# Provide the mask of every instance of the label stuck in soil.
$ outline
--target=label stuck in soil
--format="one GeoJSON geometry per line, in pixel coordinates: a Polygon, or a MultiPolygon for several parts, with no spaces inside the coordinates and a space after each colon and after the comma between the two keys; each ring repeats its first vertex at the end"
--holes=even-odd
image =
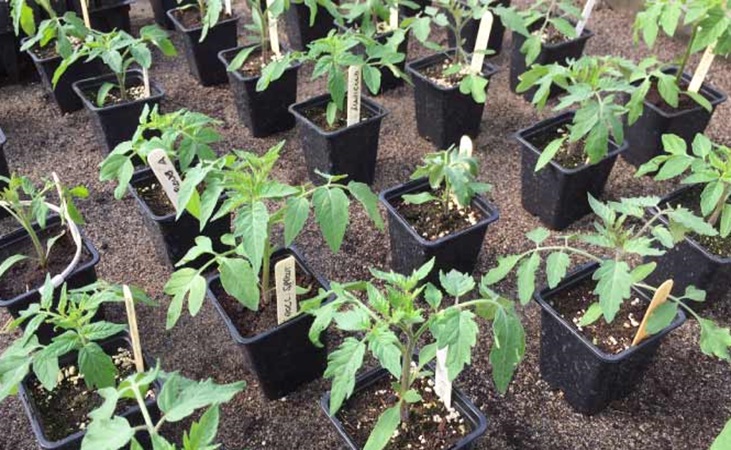
{"type": "Polygon", "coordinates": [[[297,314],[296,287],[296,272],[295,258],[291,256],[279,261],[275,265],[275,277],[277,304],[277,314],[278,324],[282,324],[293,317],[297,314]]]}
{"type": "Polygon", "coordinates": [[[584,7],[580,20],[577,22],[575,30],[576,30],[577,37],[581,35],[589,19],[596,2],[596,0],[588,0],[584,7]]]}
{"type": "Polygon", "coordinates": [[[354,66],[349,66],[348,71],[347,105],[347,125],[350,126],[360,122],[361,96],[361,71],[360,67],[354,66]]]}
{"type": "Polygon", "coordinates": [[[436,355],[435,386],[434,391],[447,408],[451,408],[452,383],[449,379],[446,363],[448,351],[448,347],[437,350],[436,355]]]}
{"type": "Polygon", "coordinates": [[[698,93],[703,83],[713,61],[715,57],[714,51],[715,47],[715,43],[707,47],[695,71],[688,88],[688,92],[698,93]]]}
{"type": "Polygon", "coordinates": [[[459,153],[467,157],[471,157],[473,152],[473,145],[472,141],[469,136],[465,135],[460,138],[459,153]]]}
{"type": "Polygon", "coordinates": [[[399,24],[398,7],[399,6],[395,5],[391,7],[390,6],[389,15],[389,26],[391,30],[395,30],[399,28],[399,24]]]}
{"type": "Polygon", "coordinates": [[[484,52],[487,48],[488,41],[493,23],[493,14],[487,10],[481,18],[473,54],[472,57],[470,66],[472,70],[478,73],[482,70],[482,68],[485,56],[484,52]]]}
{"type": "Polygon", "coordinates": [[[271,49],[274,54],[278,56],[282,54],[281,53],[280,44],[278,34],[278,27],[277,18],[268,10],[274,2],[274,0],[267,0],[267,6],[268,28],[270,40],[271,49]]]}
{"type": "Polygon", "coordinates": [[[182,181],[175,167],[163,149],[154,149],[148,156],[148,163],[167,196],[177,211],[178,207],[178,193],[181,187],[182,181]]]}
{"type": "Polygon", "coordinates": [[[143,85],[145,98],[149,98],[151,94],[150,87],[149,74],[147,69],[143,67],[142,69],[143,85]]]}

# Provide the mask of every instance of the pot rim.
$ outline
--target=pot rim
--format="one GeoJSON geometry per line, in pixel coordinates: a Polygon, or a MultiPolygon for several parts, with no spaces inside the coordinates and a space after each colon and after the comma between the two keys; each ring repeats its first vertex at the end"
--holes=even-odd
{"type": "MultiPolygon", "coordinates": [[[[57,54],[53,56],[42,58],[36,55],[32,50],[33,46],[25,51],[31,58],[35,63],[40,64],[45,64],[55,60],[62,60],[61,56],[57,54]]],[[[32,38],[26,37],[21,39],[21,47],[29,40],[32,38]]]]}
{"type": "MultiPolygon", "coordinates": [[[[444,51],[428,55],[424,57],[410,61],[406,63],[406,69],[408,73],[433,87],[434,89],[446,92],[451,92],[459,90],[459,86],[446,87],[436,83],[421,73],[421,69],[428,67],[433,66],[435,62],[442,58],[451,56],[456,52],[456,48],[449,48],[444,51]]],[[[492,76],[499,72],[501,68],[489,62],[488,63],[489,55],[487,55],[483,63],[481,75],[490,81],[492,76]]]]}
{"type": "MultiPolygon", "coordinates": [[[[679,307],[675,319],[666,328],[648,337],[639,344],[615,354],[611,354],[604,352],[587,339],[577,328],[553,308],[548,301],[548,298],[559,294],[563,291],[569,289],[594,273],[598,269],[599,263],[594,262],[579,266],[564,277],[564,279],[553,289],[546,287],[534,294],[533,299],[539,304],[543,311],[548,313],[564,327],[599,359],[606,363],[616,364],[621,362],[637,352],[657,341],[685,322],[686,316],[683,310],[679,307]]],[[[645,294],[633,287],[632,293],[649,303],[649,299],[645,294]]]]}
{"type": "MultiPolygon", "coordinates": [[[[180,6],[166,11],[166,15],[173,23],[177,31],[185,33],[189,33],[198,31],[202,31],[203,27],[202,25],[194,28],[187,28],[176,18],[174,13],[186,9],[198,9],[197,5],[191,4],[189,5],[180,6]]],[[[209,32],[220,25],[233,21],[237,21],[241,16],[232,10],[231,17],[220,19],[214,26],[209,29],[209,32]]]]}
{"type": "MultiPolygon", "coordinates": [[[[252,44],[242,45],[232,48],[222,50],[217,53],[217,58],[219,59],[226,69],[226,73],[235,77],[240,81],[245,82],[249,82],[258,81],[261,77],[261,75],[255,76],[246,76],[238,70],[234,71],[228,71],[228,66],[233,58],[228,58],[229,54],[237,53],[244,49],[254,47],[259,47],[262,45],[254,43],[252,44]]],[[[296,61],[284,71],[286,72],[292,70],[299,70],[302,64],[300,61],[296,61]]],[[[291,50],[285,47],[281,48],[287,53],[291,53],[291,50]]],[[[271,82],[274,83],[280,79],[271,82]]]]}
{"type": "Polygon", "coordinates": [[[381,202],[387,209],[398,221],[421,246],[429,248],[435,248],[460,237],[478,228],[486,227],[499,219],[499,211],[497,207],[489,202],[482,195],[477,195],[472,199],[471,206],[478,209],[483,213],[483,217],[474,224],[455,232],[444,236],[435,240],[427,240],[417,233],[409,222],[402,216],[391,202],[395,198],[400,198],[404,195],[418,190],[420,191],[425,187],[430,190],[428,179],[425,176],[384,190],[378,195],[381,202]]]}
{"type": "MultiPolygon", "coordinates": [[[[698,92],[711,103],[712,107],[712,112],[715,107],[727,100],[727,94],[716,87],[705,79],[698,92]]],[[[644,99],[643,102],[644,107],[652,110],[657,114],[665,118],[674,118],[701,111],[706,111],[702,106],[696,103],[693,108],[681,110],[675,110],[672,112],[667,112],[644,99]]],[[[678,68],[674,64],[662,70],[666,73],[677,74],[678,68]]],[[[689,83],[693,77],[685,71],[681,79],[689,83]]]]}
{"type": "MultiPolygon", "coordinates": [[[[536,148],[528,139],[528,138],[536,135],[548,128],[570,122],[575,112],[573,111],[567,111],[555,116],[542,120],[528,127],[523,128],[514,133],[513,138],[540,158],[542,151],[536,148]]],[[[589,169],[603,162],[608,159],[616,157],[628,149],[629,145],[628,141],[625,139],[622,145],[617,145],[610,137],[609,144],[614,147],[599,162],[589,165],[585,164],[575,168],[565,168],[557,163],[553,159],[548,163],[556,170],[567,175],[575,174],[589,169]]],[[[541,171],[546,169],[544,166],[541,171]]]]}
{"type": "Polygon", "coordinates": [[[288,111],[293,114],[298,121],[316,130],[325,137],[334,137],[350,130],[364,126],[377,121],[380,121],[391,112],[388,109],[361,93],[361,107],[365,106],[374,115],[353,125],[343,127],[332,131],[326,131],[313,122],[305,115],[298,110],[310,106],[318,106],[323,103],[327,103],[330,99],[330,93],[325,93],[291,105],[288,107],[288,111]]]}
{"type": "MultiPolygon", "coordinates": [[[[555,50],[568,45],[578,42],[582,41],[586,41],[596,34],[588,28],[584,28],[581,35],[571,39],[564,41],[556,43],[541,43],[541,49],[555,50]]],[[[525,36],[520,33],[513,31],[513,36],[518,35],[525,39],[525,36]]],[[[519,54],[523,55],[522,53],[519,54]]],[[[535,24],[532,25],[535,26],[535,24]]]]}
{"type": "MultiPolygon", "coordinates": [[[[91,78],[82,79],[72,83],[72,89],[81,100],[87,110],[97,113],[115,110],[150,101],[158,101],[164,97],[165,92],[153,79],[149,79],[151,94],[149,97],[134,100],[123,103],[99,107],[89,100],[82,90],[83,88],[94,87],[101,84],[109,79],[113,79],[115,75],[111,73],[91,78]]],[[[143,76],[141,71],[137,69],[126,70],[127,80],[133,79],[142,80],[143,76]]]]}

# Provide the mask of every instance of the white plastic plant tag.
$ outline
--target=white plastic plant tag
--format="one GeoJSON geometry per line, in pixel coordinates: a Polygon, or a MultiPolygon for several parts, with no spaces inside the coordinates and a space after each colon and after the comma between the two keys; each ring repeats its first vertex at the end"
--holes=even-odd
{"type": "Polygon", "coordinates": [[[231,0],[224,0],[224,5],[225,13],[229,16],[233,15],[232,14],[232,4],[231,0]]]}
{"type": "MultiPolygon", "coordinates": [[[[269,30],[270,43],[272,52],[277,56],[281,56],[281,50],[279,38],[278,33],[278,27],[277,18],[268,10],[274,2],[274,0],[267,0],[268,32],[269,30]]],[[[269,63],[266,60],[265,63],[269,63]]]]}
{"type": "Polygon", "coordinates": [[[688,88],[688,92],[698,93],[706,77],[715,56],[714,52],[715,44],[714,44],[707,47],[695,71],[688,88]]]}
{"type": "Polygon", "coordinates": [[[296,315],[298,306],[296,299],[296,270],[295,259],[292,255],[275,263],[275,278],[277,305],[277,314],[278,324],[284,323],[296,315]]]}
{"type": "Polygon", "coordinates": [[[155,149],[147,156],[148,163],[156,177],[162,186],[165,193],[177,211],[178,207],[178,195],[182,182],[180,177],[175,167],[163,149],[155,149]]]}
{"type": "Polygon", "coordinates": [[[452,384],[449,379],[446,364],[448,351],[448,347],[437,350],[436,355],[435,386],[434,391],[448,409],[451,408],[452,384]]]}
{"type": "Polygon", "coordinates": [[[138,327],[135,309],[134,302],[130,289],[127,285],[123,285],[123,292],[128,320],[135,364],[137,372],[141,373],[145,371],[142,353],[138,327]]]}
{"type": "Polygon", "coordinates": [[[389,27],[391,30],[395,30],[399,28],[399,18],[398,7],[399,6],[395,5],[391,7],[390,6],[389,15],[389,27]]]}
{"type": "Polygon", "coordinates": [[[149,76],[148,70],[147,69],[143,67],[142,70],[143,81],[144,93],[145,98],[149,98],[151,95],[149,76]]]}
{"type": "Polygon", "coordinates": [[[349,66],[348,71],[347,103],[347,125],[350,126],[360,122],[361,96],[361,69],[357,66],[349,66]]]}
{"type": "Polygon", "coordinates": [[[473,71],[478,73],[481,72],[485,56],[484,52],[487,48],[489,38],[494,19],[493,14],[487,10],[481,18],[473,54],[472,57],[470,66],[473,71]]]}
{"type": "Polygon", "coordinates": [[[596,3],[596,0],[588,0],[584,7],[581,18],[577,23],[575,28],[577,36],[581,36],[588,21],[591,15],[593,9],[596,3]]]}
{"type": "Polygon", "coordinates": [[[467,157],[471,157],[473,152],[473,143],[469,136],[463,135],[460,140],[459,153],[467,157]]]}

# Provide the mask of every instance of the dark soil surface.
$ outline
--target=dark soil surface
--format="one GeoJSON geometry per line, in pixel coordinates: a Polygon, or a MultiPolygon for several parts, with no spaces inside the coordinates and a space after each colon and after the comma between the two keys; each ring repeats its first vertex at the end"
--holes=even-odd
{"type": "MultiPolygon", "coordinates": [[[[45,281],[47,274],[56,275],[64,271],[73,259],[76,250],[76,246],[69,232],[56,241],[52,248],[48,262],[47,270],[38,269],[37,259],[27,259],[17,263],[4,275],[0,284],[0,299],[10,299],[29,291],[41,287],[45,281]]],[[[36,253],[30,239],[26,239],[11,247],[0,251],[0,262],[15,254],[22,254],[34,258],[36,253]]],[[[38,235],[42,242],[46,242],[48,238],[59,235],[60,227],[49,227],[38,235]]],[[[82,253],[77,268],[90,260],[92,256],[85,247],[82,247],[82,253]]]]}
{"type": "MultiPolygon", "coordinates": [[[[121,90],[116,86],[111,88],[104,99],[102,106],[105,107],[126,103],[145,98],[144,85],[140,82],[139,84],[128,87],[126,92],[127,98],[123,100],[121,90]]],[[[97,101],[98,89],[90,90],[85,91],[84,93],[88,100],[97,107],[97,101]]]]}
{"type": "MultiPolygon", "coordinates": [[[[248,381],[247,390],[221,408],[220,441],[228,449],[272,450],[287,449],[309,450],[342,449],[342,442],[317,403],[330,384],[323,380],[308,384],[285,399],[271,402],[264,400],[255,377],[245,371],[240,352],[209,301],[194,319],[185,314],[174,329],[165,331],[166,308],[170,300],[161,291],[171,272],[168,263],[157,255],[134,199],[129,195],[119,202],[113,199],[114,183],[99,183],[98,165],[105,155],[94,137],[91,120],[84,111],[60,116],[39,82],[0,87],[0,126],[9,139],[4,149],[11,169],[39,180],[55,169],[67,185],[87,184],[91,197],[77,203],[89,224],[84,229],[102,253],[97,272],[104,280],[139,285],[160,302],[160,307],[137,309],[143,349],[149,357],[160,358],[163,367],[200,380],[210,376],[219,382],[248,381]]],[[[458,378],[456,385],[488,416],[488,432],[476,445],[475,450],[615,450],[619,449],[682,450],[706,449],[731,415],[731,366],[703,355],[698,346],[699,327],[692,319],[667,337],[637,390],[598,415],[587,417],[573,411],[559,392],[543,381],[539,371],[540,307],[531,304],[519,309],[527,334],[527,353],[506,396],[497,395],[492,383],[489,350],[492,339],[489,324],[480,321],[481,335],[469,368],[458,378]]],[[[539,113],[520,96],[510,92],[508,81],[511,43],[507,33],[502,54],[489,60],[503,69],[493,77],[474,153],[480,164],[480,181],[493,183],[492,197],[502,214],[486,235],[476,270],[479,276],[495,264],[497,256],[526,250],[534,246],[523,236],[540,222],[521,207],[519,146],[512,133],[554,115],[549,109],[539,113]]],[[[230,86],[200,87],[189,73],[180,35],[174,37],[179,56],[168,60],[155,50],[151,77],[167,90],[161,110],[194,109],[221,120],[224,142],[216,147],[221,154],[233,148],[262,152],[282,140],[287,140],[273,175],[292,185],[308,181],[304,158],[296,130],[256,140],[239,121],[230,86]]],[[[351,224],[339,254],[331,254],[312,219],[296,242],[312,269],[334,281],[367,279],[369,267],[390,268],[389,235],[374,231],[365,213],[356,206],[351,215],[351,224]]],[[[376,99],[391,112],[382,123],[374,191],[380,191],[406,181],[432,145],[417,135],[412,88],[406,84],[376,99]]],[[[588,26],[597,34],[587,42],[586,53],[597,55],[613,54],[638,60],[652,54],[671,62],[683,51],[686,40],[660,37],[654,50],[632,45],[633,12],[614,11],[599,2],[588,26]]],[[[672,182],[659,183],[647,178],[634,179],[632,167],[619,158],[611,175],[603,198],[613,199],[635,195],[666,195],[678,187],[672,182]]],[[[7,450],[31,450],[37,447],[20,402],[12,397],[0,404],[1,448],[7,450]]],[[[731,144],[731,102],[719,105],[706,133],[715,141],[731,144]]],[[[310,81],[312,65],[304,65],[299,76],[298,102],[325,93],[325,80],[310,81]]],[[[731,92],[731,64],[718,56],[711,69],[707,80],[725,92],[731,92]]],[[[148,1],[131,5],[133,31],[154,21],[148,1]]],[[[414,60],[432,53],[410,40],[409,59],[414,60]]],[[[123,321],[125,305],[110,305],[108,319],[123,321]]],[[[506,296],[517,294],[513,279],[498,287],[506,296]]],[[[728,327],[731,320],[714,309],[705,313],[728,327]]],[[[172,439],[182,436],[181,426],[169,425],[163,431],[172,439]]],[[[585,218],[566,232],[590,230],[591,221],[585,218]]],[[[15,336],[0,334],[0,348],[6,348],[15,336]]],[[[244,1],[235,0],[234,9],[246,15],[244,1]]],[[[343,337],[333,331],[330,341],[332,349],[343,337]]],[[[692,56],[689,67],[695,67],[701,55],[692,56]]],[[[2,310],[0,320],[3,324],[9,316],[2,310]]],[[[517,0],[517,6],[526,6],[528,0],[517,0]]],[[[436,37],[446,43],[446,32],[436,37]]]]}
{"type": "MultiPolygon", "coordinates": [[[[692,240],[698,243],[710,253],[722,258],[731,258],[731,236],[723,238],[719,235],[713,236],[703,236],[692,233],[689,236],[692,240]]],[[[695,187],[687,190],[674,201],[669,203],[672,205],[682,205],[694,212],[697,216],[702,216],[700,204],[700,195],[702,191],[702,187],[695,187]]]]}
{"type": "MultiPolygon", "coordinates": [[[[441,203],[436,201],[432,201],[420,204],[410,204],[402,200],[395,205],[396,209],[402,217],[404,217],[419,235],[428,240],[435,240],[464,229],[474,225],[483,218],[480,210],[469,205],[464,208],[460,208],[455,204],[450,201],[449,212],[445,215],[441,203]]],[[[440,196],[441,192],[434,195],[440,196]]]]}
{"type": "MultiPolygon", "coordinates": [[[[678,106],[674,107],[665,102],[665,101],[660,94],[656,84],[653,84],[646,97],[645,101],[657,107],[667,113],[672,113],[695,108],[699,106],[699,105],[694,99],[687,95],[680,93],[678,101],[678,106]]],[[[681,79],[680,87],[682,91],[686,91],[689,85],[687,81],[681,79]]]]}
{"type": "Polygon", "coordinates": [[[160,216],[165,216],[176,213],[175,208],[162,187],[156,178],[152,177],[134,185],[137,193],[155,215],[160,216]]]}
{"type": "MultiPolygon", "coordinates": [[[[340,111],[332,125],[327,122],[326,109],[328,103],[323,103],[325,104],[313,106],[303,111],[303,113],[308,119],[322,130],[326,132],[332,132],[347,127],[347,111],[340,111]]],[[[361,104],[361,122],[374,116],[374,114],[367,108],[361,104]]]]}
{"type": "MultiPolygon", "coordinates": [[[[190,7],[180,10],[178,10],[173,13],[178,21],[187,29],[192,29],[202,27],[202,23],[200,11],[197,7],[190,7]]],[[[219,18],[219,22],[230,18],[232,17],[222,12],[219,18]]]]}
{"type": "MultiPolygon", "coordinates": [[[[432,380],[419,379],[412,387],[422,396],[423,402],[416,404],[411,408],[409,427],[400,426],[396,437],[392,438],[386,450],[410,449],[417,450],[447,450],[473,430],[456,409],[449,410],[433,391],[434,384],[432,380]]],[[[337,416],[343,424],[345,429],[359,447],[363,448],[380,415],[388,408],[394,405],[398,400],[391,386],[395,380],[391,377],[385,377],[357,394],[342,407],[337,416]]]]}
{"type": "MultiPolygon", "coordinates": [[[[545,44],[556,45],[565,42],[569,42],[566,36],[556,29],[553,25],[549,23],[543,31],[542,36],[542,42],[545,44]]],[[[536,30],[535,34],[539,30],[536,30]]]]}
{"type": "Polygon", "coordinates": [[[624,302],[612,323],[607,323],[603,317],[588,326],[582,327],[578,325],[590,305],[598,302],[598,298],[593,292],[595,285],[592,280],[588,279],[557,295],[548,301],[559,314],[572,324],[592,343],[606,353],[613,354],[622,352],[630,347],[645,314],[648,302],[636,296],[624,302]]]}
{"type": "MultiPolygon", "coordinates": [[[[232,296],[228,295],[219,281],[211,285],[211,289],[239,332],[244,337],[253,337],[277,326],[277,305],[275,291],[271,291],[271,298],[268,302],[260,301],[259,311],[255,312],[245,307],[232,296]]],[[[315,279],[298,266],[296,276],[296,285],[301,288],[307,289],[307,293],[295,296],[298,303],[315,296],[319,288],[315,279]]],[[[274,272],[272,270],[270,279],[274,289],[274,272]]]]}
{"type": "Polygon", "coordinates": [[[443,61],[427,67],[422,70],[422,74],[426,76],[436,84],[447,87],[455,87],[459,85],[465,76],[466,75],[461,72],[449,75],[445,75],[444,73],[453,63],[449,58],[445,58],[443,61]]]}
{"type": "MultiPolygon", "coordinates": [[[[103,398],[86,387],[83,375],[79,374],[77,365],[62,367],[63,378],[53,391],[46,391],[36,379],[32,380],[29,391],[40,414],[40,420],[46,437],[53,441],[57,441],[85,428],[91,422],[86,415],[103,404],[103,398]]],[[[118,370],[117,381],[122,380],[135,372],[134,360],[130,349],[118,348],[116,354],[112,355],[113,361],[118,370]]],[[[137,404],[133,399],[127,399],[119,402],[116,409],[117,413],[122,413],[137,404]]]]}
{"type": "MultiPolygon", "coordinates": [[[[566,169],[574,169],[583,166],[587,164],[587,157],[584,152],[584,141],[570,143],[566,141],[555,155],[552,160],[560,166],[566,169]]],[[[529,141],[533,146],[542,151],[553,141],[560,138],[568,137],[569,132],[565,125],[552,130],[548,130],[541,134],[532,137],[529,141]]]]}

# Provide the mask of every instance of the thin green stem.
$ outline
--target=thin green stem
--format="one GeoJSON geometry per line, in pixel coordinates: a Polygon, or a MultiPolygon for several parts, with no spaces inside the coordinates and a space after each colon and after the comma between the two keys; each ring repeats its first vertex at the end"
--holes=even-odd
{"type": "Polygon", "coordinates": [[[727,199],[731,193],[731,184],[725,183],[724,184],[723,192],[711,215],[708,220],[709,225],[716,226],[726,204],[727,199]]]}
{"type": "Polygon", "coordinates": [[[411,363],[415,345],[415,340],[413,335],[407,330],[406,335],[406,344],[403,349],[402,356],[402,368],[400,384],[401,393],[399,393],[401,401],[400,404],[400,415],[402,423],[408,423],[410,414],[410,405],[404,398],[405,395],[411,387],[412,380],[411,375],[411,363]]]}
{"type": "Polygon", "coordinates": [[[687,65],[691,52],[692,47],[696,37],[699,26],[697,23],[693,28],[689,41],[683,56],[680,62],[676,76],[676,85],[680,86],[686,65],[687,65]]]}
{"type": "Polygon", "coordinates": [[[143,416],[146,426],[150,435],[156,434],[156,428],[154,424],[148,411],[139,389],[141,387],[137,385],[138,386],[134,386],[133,391],[141,412],[143,416]]]}

